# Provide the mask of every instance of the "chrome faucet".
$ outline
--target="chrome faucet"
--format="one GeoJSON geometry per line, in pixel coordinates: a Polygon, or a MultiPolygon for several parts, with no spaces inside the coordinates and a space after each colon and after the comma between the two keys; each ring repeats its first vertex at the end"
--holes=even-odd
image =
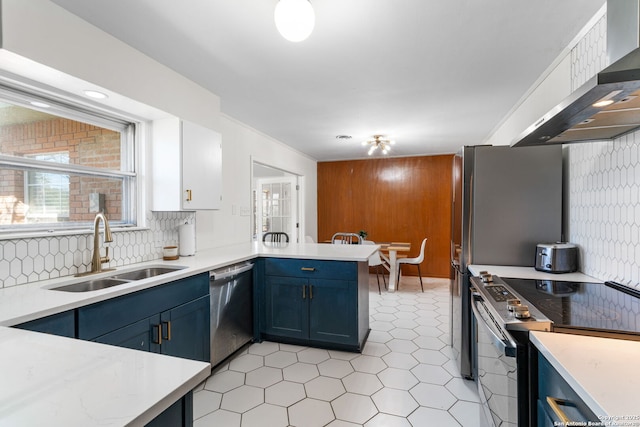
{"type": "Polygon", "coordinates": [[[92,260],[90,273],[98,273],[102,271],[102,264],[110,261],[109,256],[109,248],[106,247],[105,257],[101,257],[99,243],[99,223],[101,219],[104,224],[104,243],[111,242],[113,241],[108,221],[103,212],[99,212],[94,219],[94,240],[92,260]]]}

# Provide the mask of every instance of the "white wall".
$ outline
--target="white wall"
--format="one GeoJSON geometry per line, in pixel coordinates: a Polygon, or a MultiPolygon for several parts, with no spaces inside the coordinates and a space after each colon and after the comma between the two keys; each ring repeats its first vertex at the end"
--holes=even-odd
{"type": "MultiPolygon", "coordinates": [[[[251,158],[304,176],[304,222],[308,231],[315,235],[317,227],[316,189],[316,161],[222,113],[219,97],[47,0],[1,0],[1,29],[0,74],[5,79],[18,81],[55,93],[60,93],[66,98],[100,107],[95,101],[88,101],[78,94],[84,89],[98,89],[109,93],[108,103],[115,109],[132,114],[143,122],[171,115],[203,125],[221,133],[223,144],[223,208],[218,211],[201,211],[196,214],[197,250],[251,240],[251,217],[242,215],[251,205],[251,158]]],[[[10,286],[85,271],[90,258],[86,236],[49,237],[0,240],[0,286],[10,286]],[[64,250],[78,248],[80,255],[65,257],[64,250]]],[[[162,245],[175,243],[175,225],[192,215],[144,212],[144,217],[149,228],[148,232],[118,232],[116,248],[121,257],[113,261],[112,266],[160,258],[162,245]]]]}

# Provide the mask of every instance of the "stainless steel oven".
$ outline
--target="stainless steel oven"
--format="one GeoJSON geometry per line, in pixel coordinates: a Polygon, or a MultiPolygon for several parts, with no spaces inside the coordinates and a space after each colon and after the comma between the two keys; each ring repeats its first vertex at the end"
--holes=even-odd
{"type": "Polygon", "coordinates": [[[490,426],[503,427],[530,426],[533,418],[530,410],[529,375],[529,351],[528,330],[550,330],[551,321],[533,307],[522,306],[520,295],[506,288],[504,284],[496,278],[483,282],[481,278],[472,277],[472,326],[478,391],[486,424],[490,426]]]}

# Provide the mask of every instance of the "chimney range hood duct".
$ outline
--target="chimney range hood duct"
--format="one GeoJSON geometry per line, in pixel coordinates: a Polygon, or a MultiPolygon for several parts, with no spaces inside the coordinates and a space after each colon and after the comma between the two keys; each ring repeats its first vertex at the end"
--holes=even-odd
{"type": "Polygon", "coordinates": [[[630,132],[640,127],[640,47],[640,0],[610,0],[607,4],[607,53],[610,65],[588,81],[522,133],[511,146],[528,146],[609,140],[630,132]]]}

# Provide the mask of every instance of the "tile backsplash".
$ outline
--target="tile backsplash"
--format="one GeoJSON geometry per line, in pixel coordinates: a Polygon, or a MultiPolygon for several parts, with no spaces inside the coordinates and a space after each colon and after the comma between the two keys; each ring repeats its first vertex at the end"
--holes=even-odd
{"type": "MultiPolygon", "coordinates": [[[[30,282],[72,275],[90,270],[93,245],[93,233],[72,235],[4,240],[0,241],[0,288],[24,284],[30,282]]],[[[107,244],[110,249],[109,255],[111,260],[108,266],[114,267],[161,259],[163,246],[178,244],[178,226],[186,222],[195,223],[195,212],[149,212],[147,218],[148,228],[129,231],[116,231],[112,233],[114,241],[107,244]]],[[[100,239],[100,246],[103,256],[105,244],[100,239]]]]}

